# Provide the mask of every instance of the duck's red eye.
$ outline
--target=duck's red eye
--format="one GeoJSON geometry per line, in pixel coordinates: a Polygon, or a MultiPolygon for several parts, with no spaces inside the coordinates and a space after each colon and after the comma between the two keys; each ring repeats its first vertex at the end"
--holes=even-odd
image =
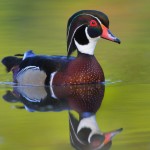
{"type": "Polygon", "coordinates": [[[90,26],[94,27],[97,26],[97,22],[95,20],[91,20],[90,22],[90,26]]]}

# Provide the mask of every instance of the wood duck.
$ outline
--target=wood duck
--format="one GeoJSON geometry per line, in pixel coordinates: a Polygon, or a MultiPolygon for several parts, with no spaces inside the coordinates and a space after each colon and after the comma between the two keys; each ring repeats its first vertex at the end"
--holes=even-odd
{"type": "Polygon", "coordinates": [[[98,40],[102,38],[118,43],[121,41],[111,33],[109,29],[109,20],[107,16],[103,13],[99,11],[93,10],[84,10],[77,12],[70,17],[68,21],[67,28],[67,56],[49,56],[35,55],[32,51],[28,51],[25,53],[23,58],[19,58],[15,56],[13,57],[10,56],[3,59],[2,62],[6,67],[8,71],[13,71],[14,82],[15,82],[21,85],[51,85],[57,85],[80,84],[86,84],[104,82],[105,80],[104,74],[102,69],[100,65],[94,55],[94,50],[98,40]],[[77,49],[77,57],[71,57],[71,54],[77,49]]]}

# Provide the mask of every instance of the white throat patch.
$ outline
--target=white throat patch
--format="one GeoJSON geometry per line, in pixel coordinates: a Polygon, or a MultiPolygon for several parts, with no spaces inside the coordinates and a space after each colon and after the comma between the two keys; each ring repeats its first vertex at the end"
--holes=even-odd
{"type": "Polygon", "coordinates": [[[92,116],[85,118],[82,119],[79,124],[77,129],[77,133],[79,133],[80,130],[84,128],[88,128],[91,129],[91,132],[88,138],[88,142],[90,143],[91,141],[91,137],[95,134],[100,134],[101,132],[97,124],[95,115],[92,115],[92,116]]]}
{"type": "Polygon", "coordinates": [[[89,43],[85,45],[80,45],[75,39],[74,37],[75,46],[76,45],[78,50],[82,53],[92,55],[94,54],[94,52],[97,42],[100,38],[101,37],[91,38],[88,34],[88,30],[87,32],[88,27],[85,28],[85,33],[89,41],[89,43]]]}

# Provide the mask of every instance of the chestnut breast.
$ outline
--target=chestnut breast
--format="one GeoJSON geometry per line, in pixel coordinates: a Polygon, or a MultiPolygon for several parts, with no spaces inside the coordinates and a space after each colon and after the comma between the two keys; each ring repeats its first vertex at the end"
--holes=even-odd
{"type": "Polygon", "coordinates": [[[75,84],[79,84],[94,83],[103,82],[104,80],[104,74],[102,69],[100,65],[96,59],[95,56],[91,55],[81,54],[74,60],[73,60],[64,66],[57,72],[56,73],[53,79],[52,85],[58,85],[75,84]]]}

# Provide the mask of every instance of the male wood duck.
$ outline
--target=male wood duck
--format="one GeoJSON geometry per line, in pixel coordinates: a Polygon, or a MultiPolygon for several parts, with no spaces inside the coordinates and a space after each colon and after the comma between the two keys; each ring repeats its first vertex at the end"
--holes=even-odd
{"type": "Polygon", "coordinates": [[[8,71],[13,71],[14,82],[15,82],[21,85],[51,85],[86,84],[104,82],[105,80],[104,74],[102,69],[100,65],[94,55],[94,51],[97,41],[101,38],[103,38],[120,44],[120,40],[111,33],[109,29],[109,20],[107,16],[103,13],[99,11],[93,10],[84,10],[77,12],[70,17],[68,21],[67,30],[67,56],[51,56],[35,55],[32,51],[28,51],[25,53],[23,58],[19,58],[15,56],[6,57],[1,61],[6,67],[8,71]],[[69,56],[77,49],[77,57],[73,57],[69,56]]]}

